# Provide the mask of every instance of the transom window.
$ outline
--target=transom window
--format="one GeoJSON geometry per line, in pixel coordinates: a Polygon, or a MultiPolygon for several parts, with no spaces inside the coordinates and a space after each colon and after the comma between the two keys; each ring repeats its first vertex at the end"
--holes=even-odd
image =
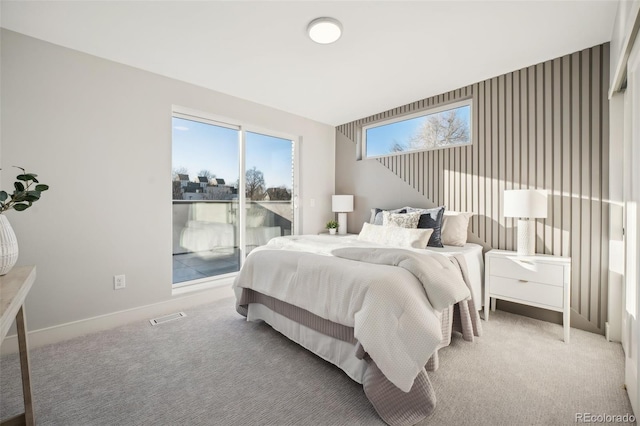
{"type": "Polygon", "coordinates": [[[381,157],[419,151],[430,150],[468,145],[472,143],[471,112],[472,99],[462,101],[377,123],[363,127],[363,145],[365,157],[370,158],[381,157]]]}

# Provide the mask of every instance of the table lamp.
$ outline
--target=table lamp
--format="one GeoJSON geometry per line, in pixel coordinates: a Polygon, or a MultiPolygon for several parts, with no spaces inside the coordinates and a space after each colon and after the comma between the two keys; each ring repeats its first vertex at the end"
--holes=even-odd
{"type": "Polygon", "coordinates": [[[347,212],[352,212],[354,207],[354,195],[332,195],[332,211],[338,213],[338,221],[339,225],[338,230],[338,234],[343,234],[343,235],[347,233],[347,212]]]}
{"type": "Polygon", "coordinates": [[[547,218],[547,190],[524,189],[526,190],[504,190],[504,206],[503,217],[518,217],[517,234],[517,256],[530,256],[535,254],[535,241],[536,237],[535,226],[535,218],[547,218]]]}

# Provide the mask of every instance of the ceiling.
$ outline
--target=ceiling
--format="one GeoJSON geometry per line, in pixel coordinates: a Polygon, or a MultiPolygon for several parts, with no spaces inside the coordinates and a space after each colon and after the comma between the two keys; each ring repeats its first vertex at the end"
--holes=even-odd
{"type": "Polygon", "coordinates": [[[2,0],[1,25],[5,28],[67,47],[269,106],[328,124],[337,125],[599,44],[610,40],[617,5],[617,1],[481,1],[195,1],[12,1],[2,0]],[[334,45],[320,45],[310,41],[305,31],[310,20],[327,15],[341,21],[344,28],[343,36],[334,45]]]}

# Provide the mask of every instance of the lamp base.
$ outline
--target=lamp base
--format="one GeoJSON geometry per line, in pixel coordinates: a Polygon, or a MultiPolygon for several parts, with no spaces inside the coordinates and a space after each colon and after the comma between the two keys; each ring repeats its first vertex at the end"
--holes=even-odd
{"type": "Polygon", "coordinates": [[[338,221],[339,225],[338,230],[338,234],[345,235],[346,235],[347,231],[347,214],[345,213],[338,213],[338,221]]]}
{"type": "Polygon", "coordinates": [[[535,254],[535,241],[536,237],[535,230],[535,221],[526,219],[519,219],[517,229],[518,234],[517,237],[517,256],[531,256],[535,254]]]}

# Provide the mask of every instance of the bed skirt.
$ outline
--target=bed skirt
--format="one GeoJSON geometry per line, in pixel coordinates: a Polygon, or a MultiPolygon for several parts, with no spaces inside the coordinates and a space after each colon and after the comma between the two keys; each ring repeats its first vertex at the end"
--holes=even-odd
{"type": "MultiPolygon", "coordinates": [[[[301,308],[244,287],[236,304],[236,310],[246,318],[250,304],[260,304],[279,315],[324,335],[353,345],[355,357],[366,362],[367,366],[360,381],[350,375],[353,379],[362,383],[366,395],[382,419],[390,425],[414,425],[430,415],[435,407],[436,401],[435,393],[426,371],[435,371],[439,365],[438,349],[436,350],[420,373],[418,374],[410,391],[405,393],[392,384],[384,375],[355,338],[353,328],[327,320],[301,308]]],[[[460,331],[464,339],[470,341],[481,334],[481,327],[478,313],[472,300],[461,302],[442,311],[441,322],[443,339],[437,349],[450,345],[452,330],[460,331]]]]}

